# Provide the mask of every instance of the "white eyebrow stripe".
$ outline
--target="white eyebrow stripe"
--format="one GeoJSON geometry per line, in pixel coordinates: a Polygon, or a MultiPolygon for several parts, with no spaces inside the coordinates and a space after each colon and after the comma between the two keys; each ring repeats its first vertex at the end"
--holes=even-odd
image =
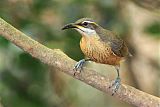
{"type": "Polygon", "coordinates": [[[83,21],[82,23],[86,22],[89,23],[95,23],[92,21],[83,21]]]}

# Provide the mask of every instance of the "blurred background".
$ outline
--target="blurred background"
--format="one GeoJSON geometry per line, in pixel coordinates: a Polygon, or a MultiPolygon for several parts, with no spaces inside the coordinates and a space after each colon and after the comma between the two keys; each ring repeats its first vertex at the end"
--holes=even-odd
{"type": "MultiPolygon", "coordinates": [[[[83,55],[79,47],[80,34],[73,30],[61,31],[62,26],[68,23],[73,22],[83,17],[90,17],[105,28],[116,32],[125,40],[129,47],[133,57],[124,62],[121,63],[121,73],[122,82],[154,95],[160,97],[160,4],[159,0],[0,0],[0,16],[15,27],[29,36],[50,48],[58,48],[65,52],[70,57],[77,61],[83,58],[83,55]]],[[[5,39],[0,36],[0,100],[1,104],[0,107],[74,107],[133,107],[133,106],[118,100],[95,89],[67,75],[52,67],[47,66],[23,51],[5,39]]],[[[112,80],[116,77],[115,69],[111,66],[92,63],[94,62],[89,62],[87,66],[103,74],[108,78],[112,80]]]]}

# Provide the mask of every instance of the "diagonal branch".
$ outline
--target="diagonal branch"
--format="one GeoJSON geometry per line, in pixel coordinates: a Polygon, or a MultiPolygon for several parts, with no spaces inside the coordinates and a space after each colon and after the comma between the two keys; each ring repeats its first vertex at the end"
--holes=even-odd
{"type": "MultiPolygon", "coordinates": [[[[80,80],[85,83],[105,93],[107,93],[111,95],[112,91],[112,90],[108,88],[111,84],[111,81],[98,73],[95,71],[90,69],[84,68],[84,72],[79,75],[75,76],[73,76],[74,72],[72,69],[75,63],[75,61],[70,58],[61,51],[58,49],[53,49],[55,50],[50,49],[34,40],[27,36],[23,33],[18,30],[0,18],[0,35],[7,39],[25,51],[30,54],[34,57],[38,59],[44,63],[55,67],[59,69],[65,73],[75,78],[80,80]]],[[[133,87],[126,85],[122,84],[120,88],[114,96],[115,97],[119,98],[119,99],[139,107],[160,107],[160,98],[157,97],[146,93],[136,89],[133,87]]]]}

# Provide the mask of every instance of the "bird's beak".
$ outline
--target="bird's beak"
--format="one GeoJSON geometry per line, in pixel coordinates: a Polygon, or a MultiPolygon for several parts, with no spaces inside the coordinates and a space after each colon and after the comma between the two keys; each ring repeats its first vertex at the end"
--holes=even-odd
{"type": "Polygon", "coordinates": [[[63,30],[73,28],[77,28],[77,25],[75,23],[71,23],[66,25],[61,29],[63,30]]]}

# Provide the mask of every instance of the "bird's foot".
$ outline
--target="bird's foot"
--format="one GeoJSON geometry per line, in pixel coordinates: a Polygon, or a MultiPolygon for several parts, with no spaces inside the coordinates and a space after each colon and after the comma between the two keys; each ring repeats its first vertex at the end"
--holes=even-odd
{"type": "Polygon", "coordinates": [[[78,61],[75,65],[73,69],[75,72],[74,73],[74,77],[79,70],[79,72],[80,74],[83,68],[83,66],[86,60],[85,59],[81,59],[83,60],[78,61]]]}
{"type": "Polygon", "coordinates": [[[117,77],[114,82],[109,88],[113,87],[112,97],[115,93],[116,93],[119,88],[121,84],[121,80],[120,77],[117,77]]]}

